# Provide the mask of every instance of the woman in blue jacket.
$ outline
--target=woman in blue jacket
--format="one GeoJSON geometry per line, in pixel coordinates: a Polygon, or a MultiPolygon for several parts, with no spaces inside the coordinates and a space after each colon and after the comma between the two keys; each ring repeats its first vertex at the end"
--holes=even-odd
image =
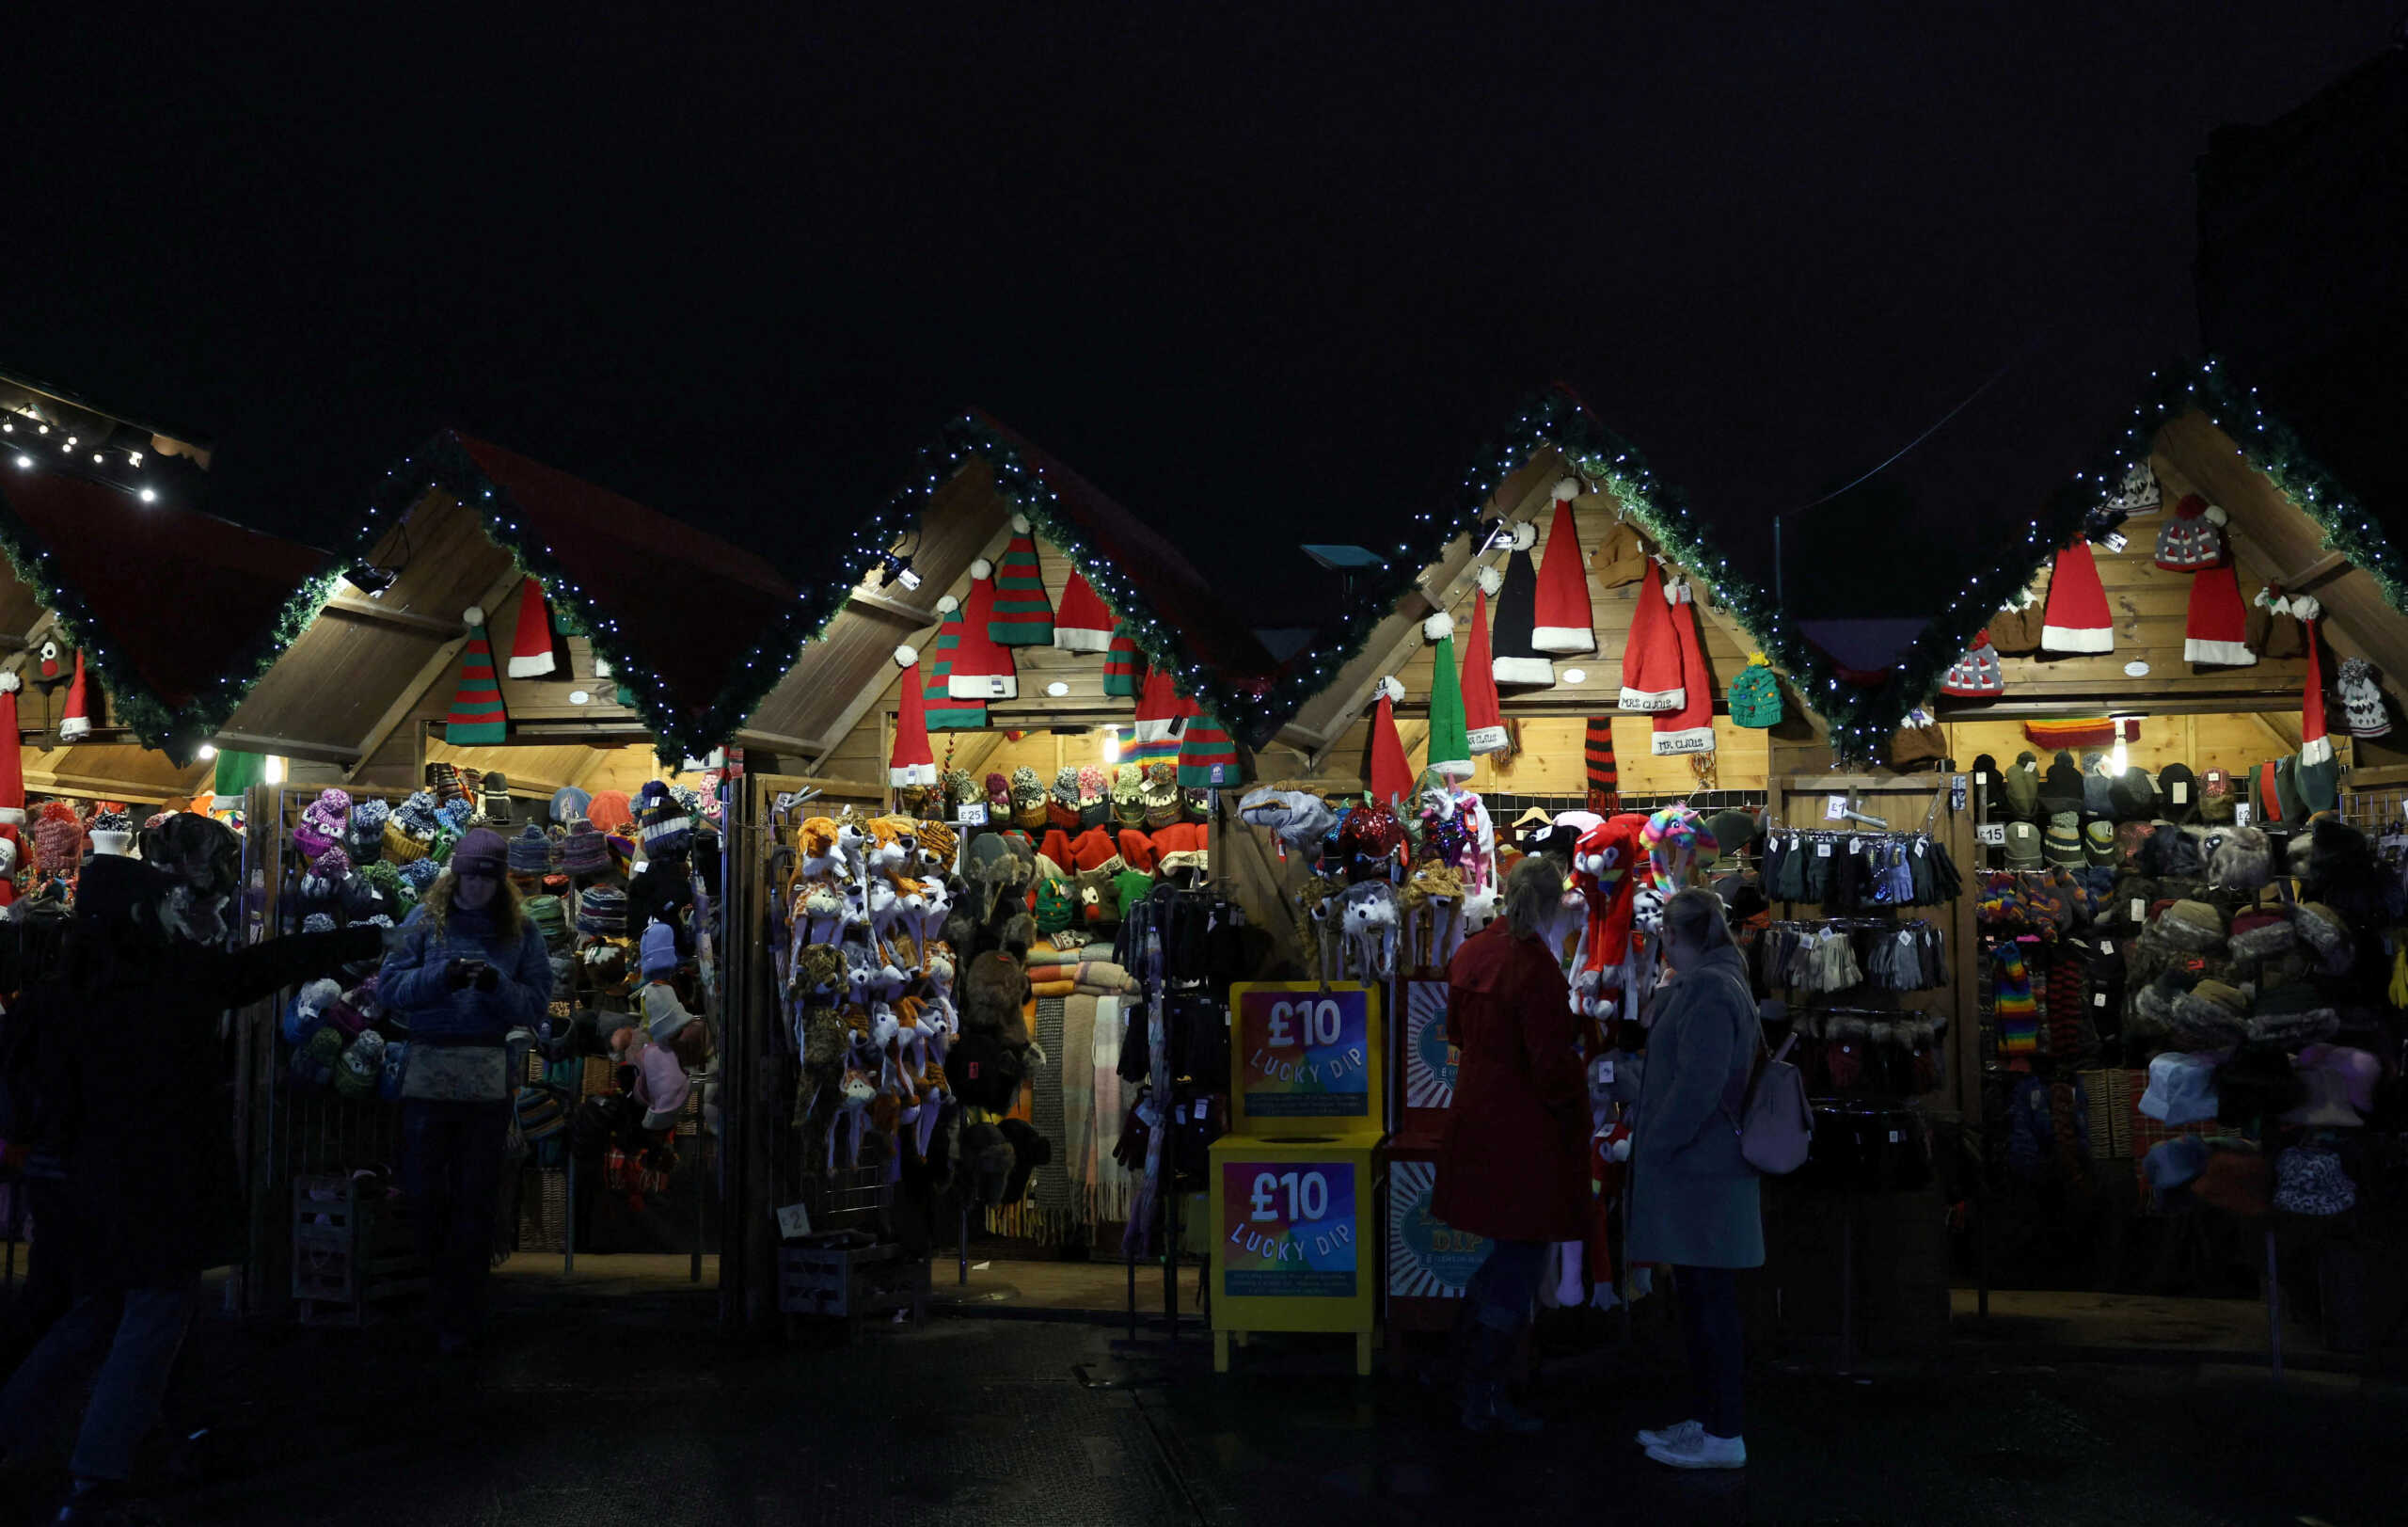
{"type": "Polygon", "coordinates": [[[380,972],[379,999],[408,1025],[410,1052],[402,1085],[404,1185],[415,1202],[420,1249],[430,1271],[429,1312],[442,1352],[466,1351],[478,1330],[483,1284],[490,1264],[512,1097],[504,1041],[513,1027],[529,1026],[547,1013],[553,973],[540,931],[523,915],[518,896],[507,878],[507,844],[498,833],[479,828],[459,839],[446,868],[406,920],[380,972]]]}

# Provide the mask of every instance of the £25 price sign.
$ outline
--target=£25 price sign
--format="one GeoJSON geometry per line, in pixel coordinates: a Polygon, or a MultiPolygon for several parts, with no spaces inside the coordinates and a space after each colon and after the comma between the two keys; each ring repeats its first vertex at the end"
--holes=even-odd
{"type": "Polygon", "coordinates": [[[1368,994],[1359,986],[1334,986],[1325,990],[1300,984],[1294,989],[1251,986],[1239,990],[1240,1085],[1246,1118],[1370,1119],[1371,1115],[1368,994]]]}
{"type": "Polygon", "coordinates": [[[1222,1224],[1227,1227],[1220,1257],[1224,1295],[1235,1297],[1352,1297],[1356,1291],[1355,1166],[1347,1160],[1301,1162],[1291,1160],[1222,1162],[1222,1224]]]}

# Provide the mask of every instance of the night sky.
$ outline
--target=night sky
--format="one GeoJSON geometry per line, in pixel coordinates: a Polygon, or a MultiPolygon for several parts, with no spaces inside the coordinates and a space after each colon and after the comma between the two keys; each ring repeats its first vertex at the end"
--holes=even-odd
{"type": "Polygon", "coordinates": [[[1679,7],[1627,21],[1605,6],[1365,9],[1349,20],[1132,6],[1078,24],[1019,7],[827,22],[591,23],[583,33],[410,24],[340,37],[211,10],[199,31],[119,31],[11,49],[8,231],[0,251],[0,365],[217,442],[212,509],[285,533],[328,541],[388,464],[435,426],[452,423],[747,543],[796,574],[899,482],[947,413],[976,402],[1178,536],[1266,622],[1317,615],[1310,580],[1264,575],[1261,553],[1314,539],[1378,541],[1398,516],[1443,506],[1473,449],[1533,387],[1566,381],[1751,555],[1767,523],[1870,470],[1988,382],[1977,400],[1874,485],[1902,535],[1868,533],[1860,501],[1788,517],[1809,556],[1923,581],[1920,559],[1974,554],[1982,524],[2022,517],[2103,443],[2154,366],[2195,352],[2194,165],[2213,125],[2278,116],[2383,47],[2400,16],[2397,0],[2248,8],[2083,4],[1679,7]]]}

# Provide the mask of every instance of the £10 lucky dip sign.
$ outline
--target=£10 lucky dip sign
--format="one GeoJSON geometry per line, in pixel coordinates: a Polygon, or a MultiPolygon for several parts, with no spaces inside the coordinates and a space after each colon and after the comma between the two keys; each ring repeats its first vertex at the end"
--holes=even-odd
{"type": "Polygon", "coordinates": [[[1231,991],[1237,1031],[1232,1048],[1233,1132],[1263,1136],[1379,1130],[1381,1122],[1379,992],[1357,983],[1260,982],[1234,984],[1231,991]]]}

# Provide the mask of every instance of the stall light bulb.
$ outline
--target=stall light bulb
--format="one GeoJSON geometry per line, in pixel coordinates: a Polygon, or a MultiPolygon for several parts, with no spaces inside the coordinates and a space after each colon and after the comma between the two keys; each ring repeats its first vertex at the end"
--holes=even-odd
{"type": "Polygon", "coordinates": [[[286,773],[285,759],[278,756],[269,756],[264,759],[263,771],[264,782],[271,785],[282,783],[286,773]]]}
{"type": "Polygon", "coordinates": [[[572,704],[581,706],[590,703],[592,697],[588,691],[580,689],[571,691],[568,698],[572,704]]]}
{"type": "Polygon", "coordinates": [[[1046,692],[1049,696],[1059,697],[1067,695],[1069,692],[1069,686],[1064,681],[1054,681],[1047,684],[1046,692]]]}
{"type": "Polygon", "coordinates": [[[1121,743],[1117,728],[1105,728],[1103,733],[1102,749],[1102,758],[1107,765],[1116,764],[1119,759],[1121,753],[1121,743]]]}
{"type": "Polygon", "coordinates": [[[214,758],[217,751],[213,744],[203,742],[197,750],[197,758],[205,761],[214,758]]]}
{"type": "Polygon", "coordinates": [[[2119,776],[2126,772],[2129,766],[2127,743],[2119,737],[2113,746],[2111,754],[2111,772],[2119,776]]]}

